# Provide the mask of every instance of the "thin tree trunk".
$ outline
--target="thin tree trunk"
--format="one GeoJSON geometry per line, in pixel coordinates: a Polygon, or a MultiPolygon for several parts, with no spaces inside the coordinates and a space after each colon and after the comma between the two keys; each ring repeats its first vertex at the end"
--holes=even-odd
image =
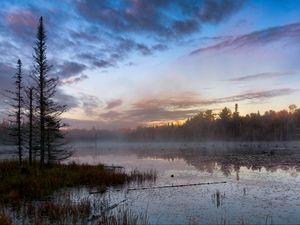
{"type": "Polygon", "coordinates": [[[44,164],[44,127],[45,129],[44,122],[44,92],[43,88],[44,84],[43,79],[43,73],[41,70],[40,79],[40,113],[40,152],[41,150],[40,157],[40,166],[42,167],[44,164]]]}
{"type": "Polygon", "coordinates": [[[33,139],[32,132],[33,114],[33,90],[31,87],[29,90],[29,165],[32,165],[32,137],[33,139]]]}
{"type": "Polygon", "coordinates": [[[50,144],[50,132],[49,134],[50,130],[48,129],[50,129],[48,126],[47,139],[47,150],[48,158],[47,163],[50,164],[51,155],[49,154],[51,154],[50,147],[51,147],[50,144]]]}
{"type": "Polygon", "coordinates": [[[21,64],[22,66],[21,61],[22,60],[18,60],[18,66],[17,83],[18,87],[17,88],[18,91],[17,92],[18,103],[17,120],[17,129],[18,129],[17,134],[18,142],[17,140],[18,148],[19,163],[21,166],[22,162],[22,149],[21,124],[21,103],[22,105],[21,98],[21,64]]]}
{"type": "Polygon", "coordinates": [[[18,128],[18,135],[17,133],[18,142],[17,140],[18,148],[19,163],[21,166],[22,162],[22,154],[21,139],[21,121],[20,112],[21,114],[20,109],[20,105],[18,105],[17,121],[18,126],[17,130],[18,128]]]}

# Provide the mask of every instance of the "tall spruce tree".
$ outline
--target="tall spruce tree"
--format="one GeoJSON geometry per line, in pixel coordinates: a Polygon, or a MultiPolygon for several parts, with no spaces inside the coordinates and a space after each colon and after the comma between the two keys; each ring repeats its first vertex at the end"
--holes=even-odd
{"type": "Polygon", "coordinates": [[[40,18],[37,34],[37,37],[34,48],[34,55],[33,55],[35,62],[35,67],[34,65],[36,79],[37,83],[39,116],[40,148],[40,166],[43,167],[45,160],[45,109],[47,100],[45,94],[45,90],[47,79],[47,75],[50,69],[47,63],[46,52],[46,36],[43,21],[43,17],[40,18]]]}
{"type": "Polygon", "coordinates": [[[46,35],[42,16],[39,21],[39,24],[37,33],[37,37],[34,48],[34,55],[33,55],[35,63],[34,70],[35,68],[35,74],[34,78],[36,85],[37,96],[38,102],[39,117],[40,149],[40,164],[41,168],[45,163],[45,159],[49,163],[53,160],[58,160],[66,158],[69,156],[68,151],[64,150],[58,150],[58,146],[62,144],[57,144],[58,140],[63,138],[61,127],[65,126],[61,123],[60,116],[66,109],[66,105],[60,105],[54,101],[54,98],[59,80],[58,78],[50,77],[48,74],[51,68],[48,64],[46,54],[46,39],[47,39],[46,35]]]}

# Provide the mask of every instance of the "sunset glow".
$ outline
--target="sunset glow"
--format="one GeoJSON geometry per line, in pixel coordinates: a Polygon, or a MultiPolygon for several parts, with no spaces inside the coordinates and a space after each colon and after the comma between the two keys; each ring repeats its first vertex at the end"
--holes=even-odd
{"type": "MultiPolygon", "coordinates": [[[[9,87],[17,59],[21,58],[27,77],[32,69],[32,56],[38,17],[43,16],[48,37],[47,50],[49,63],[53,65],[51,73],[62,78],[56,99],[68,105],[69,111],[62,117],[74,128],[88,128],[95,127],[102,129],[132,128],[143,125],[157,125],[170,122],[183,121],[204,110],[211,109],[216,113],[226,106],[233,110],[235,103],[239,104],[240,115],[260,111],[288,109],[289,104],[298,104],[299,99],[300,69],[299,57],[300,53],[300,0],[284,1],[261,1],[257,0],[241,1],[208,1],[194,0],[192,4],[187,1],[174,0],[158,1],[128,0],[124,1],[86,1],[82,0],[72,1],[66,0],[42,1],[4,1],[0,1],[0,40],[1,56],[0,67],[1,89],[9,87]]],[[[0,103],[2,113],[6,111],[3,98],[0,103]]]]}

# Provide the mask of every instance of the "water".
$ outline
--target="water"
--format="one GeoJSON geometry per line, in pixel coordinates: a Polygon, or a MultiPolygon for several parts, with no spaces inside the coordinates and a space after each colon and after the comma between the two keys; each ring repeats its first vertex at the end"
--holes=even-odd
{"type": "Polygon", "coordinates": [[[111,204],[125,200],[124,205],[137,212],[147,212],[151,224],[229,224],[300,224],[300,178],[299,174],[300,168],[300,144],[295,142],[283,143],[245,143],[223,143],[206,143],[202,144],[194,143],[186,144],[170,143],[166,144],[158,143],[137,143],[133,144],[123,143],[80,143],[74,144],[75,155],[69,160],[81,163],[97,164],[101,162],[110,165],[124,166],[127,171],[138,169],[144,171],[155,169],[158,173],[157,183],[153,184],[144,184],[144,186],[157,186],[215,182],[226,182],[226,183],[206,185],[129,191],[124,190],[118,191],[111,189],[106,194],[111,204]]]}

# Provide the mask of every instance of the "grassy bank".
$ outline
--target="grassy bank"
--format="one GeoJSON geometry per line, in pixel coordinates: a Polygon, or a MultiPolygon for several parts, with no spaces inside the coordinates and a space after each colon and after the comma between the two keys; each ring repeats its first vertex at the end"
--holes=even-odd
{"type": "Polygon", "coordinates": [[[84,186],[90,188],[96,188],[100,191],[105,191],[108,186],[124,185],[125,184],[133,181],[140,182],[147,180],[155,179],[157,175],[153,172],[145,173],[140,173],[136,171],[128,174],[121,170],[117,170],[106,167],[103,165],[89,165],[67,164],[69,165],[61,164],[53,164],[41,170],[38,165],[20,167],[16,161],[0,161],[0,205],[6,205],[17,206],[24,201],[41,200],[51,195],[56,191],[64,188],[84,186]]]}

